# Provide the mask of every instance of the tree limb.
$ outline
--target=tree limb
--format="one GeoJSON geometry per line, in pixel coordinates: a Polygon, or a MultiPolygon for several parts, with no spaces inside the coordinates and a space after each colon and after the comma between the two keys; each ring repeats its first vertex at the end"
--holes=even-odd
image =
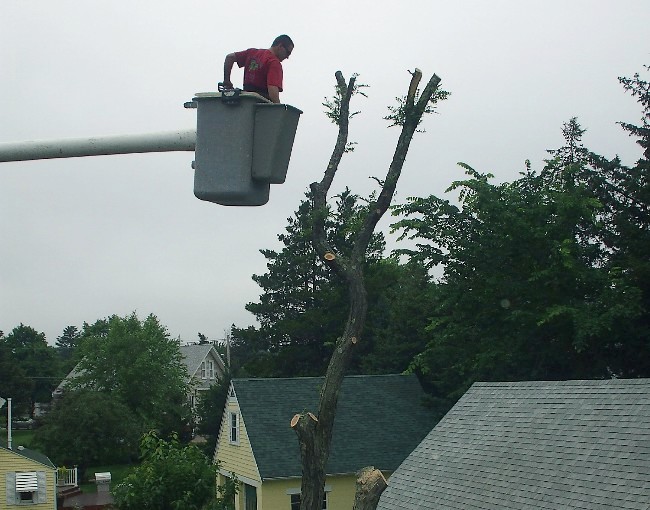
{"type": "MultiPolygon", "coordinates": [[[[336,73],[338,101],[338,114],[336,118],[339,129],[336,143],[322,180],[311,184],[312,198],[312,243],[319,257],[338,274],[345,278],[348,285],[349,313],[343,333],[337,342],[328,366],[321,390],[317,417],[307,411],[293,417],[291,425],[298,437],[300,446],[303,477],[301,487],[301,510],[320,510],[323,496],[325,476],[325,466],[329,457],[333,426],[341,385],[355,346],[361,337],[367,314],[367,299],[363,271],[367,249],[377,223],[390,206],[411,140],[422,117],[440,82],[440,78],[433,75],[416,103],[417,90],[422,74],[417,68],[412,76],[405,104],[404,120],[393,158],[381,187],[381,191],[377,199],[371,206],[355,239],[351,255],[347,256],[336,252],[327,239],[326,222],[328,213],[327,196],[347,145],[349,120],[349,102],[355,91],[355,76],[346,83],[340,70],[336,73]]],[[[363,474],[360,500],[358,510],[375,508],[381,493],[386,486],[380,483],[384,476],[371,469],[363,474]]]]}

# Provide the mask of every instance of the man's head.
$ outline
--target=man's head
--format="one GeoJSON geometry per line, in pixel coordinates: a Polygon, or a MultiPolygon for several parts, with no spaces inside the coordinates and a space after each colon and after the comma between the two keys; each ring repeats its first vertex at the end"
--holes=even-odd
{"type": "Polygon", "coordinates": [[[290,56],[294,48],[294,44],[291,38],[287,35],[280,35],[274,39],[272,44],[271,49],[276,56],[281,62],[290,56]]]}

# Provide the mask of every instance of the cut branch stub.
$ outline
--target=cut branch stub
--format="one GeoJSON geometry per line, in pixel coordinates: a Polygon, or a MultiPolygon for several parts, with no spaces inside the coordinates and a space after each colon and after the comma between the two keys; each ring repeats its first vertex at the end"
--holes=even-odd
{"type": "Polygon", "coordinates": [[[313,413],[309,412],[306,413],[302,415],[300,414],[295,414],[291,420],[290,425],[291,428],[295,428],[300,420],[302,416],[306,416],[314,422],[316,423],[318,422],[318,418],[313,413]]]}
{"type": "Polygon", "coordinates": [[[416,68],[414,72],[412,73],[412,77],[407,96],[407,100],[412,104],[414,100],[417,90],[417,88],[420,82],[422,77],[422,73],[420,69],[416,68]]]}
{"type": "Polygon", "coordinates": [[[380,497],[387,486],[387,482],[381,471],[372,466],[361,469],[357,474],[355,498],[353,510],[372,510],[376,509],[380,497]]]}
{"type": "Polygon", "coordinates": [[[324,255],[324,259],[328,261],[333,261],[336,257],[334,253],[330,252],[326,252],[324,255]]]}

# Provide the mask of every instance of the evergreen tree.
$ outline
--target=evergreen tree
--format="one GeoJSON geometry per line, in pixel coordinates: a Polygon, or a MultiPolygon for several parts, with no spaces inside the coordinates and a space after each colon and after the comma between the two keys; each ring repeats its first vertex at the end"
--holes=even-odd
{"type": "Polygon", "coordinates": [[[58,337],[55,345],[57,350],[58,355],[61,361],[62,377],[68,374],[78,360],[75,357],[75,353],[79,345],[81,337],[81,333],[76,326],[66,326],[63,331],[61,336],[58,337]]]}
{"type": "MultiPolygon", "coordinates": [[[[289,218],[285,232],[277,236],[283,246],[281,250],[260,250],[267,260],[268,271],[262,275],[254,275],[253,279],[263,290],[259,302],[246,304],[246,309],[255,315],[260,324],[260,328],[232,329],[232,346],[233,366],[237,373],[268,377],[322,375],[347,310],[347,292],[344,284],[316,255],[312,246],[309,214],[310,201],[309,193],[293,217],[289,218]]],[[[368,205],[347,190],[336,197],[327,226],[339,250],[344,253],[349,252],[360,214],[368,205]]],[[[374,237],[369,251],[368,264],[378,263],[384,247],[383,236],[379,234],[374,237]]]]}

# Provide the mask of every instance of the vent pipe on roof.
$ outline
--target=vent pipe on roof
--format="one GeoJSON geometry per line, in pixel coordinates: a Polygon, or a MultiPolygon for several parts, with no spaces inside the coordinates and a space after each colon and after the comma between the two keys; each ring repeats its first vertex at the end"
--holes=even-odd
{"type": "Polygon", "coordinates": [[[7,445],[8,449],[12,450],[12,398],[7,398],[8,406],[8,413],[7,428],[8,432],[7,433],[7,445]]]}

